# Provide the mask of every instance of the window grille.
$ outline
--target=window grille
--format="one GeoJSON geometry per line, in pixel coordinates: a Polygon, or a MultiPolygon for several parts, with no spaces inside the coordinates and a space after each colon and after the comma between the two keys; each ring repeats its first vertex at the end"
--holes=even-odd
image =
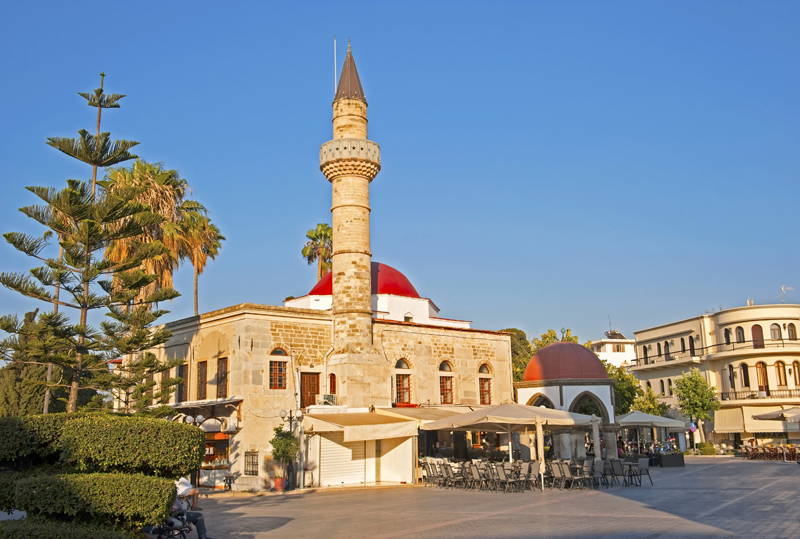
{"type": "Polygon", "coordinates": [[[205,400],[207,397],[207,361],[203,361],[198,363],[197,384],[197,400],[205,400]]]}
{"type": "Polygon", "coordinates": [[[410,393],[410,374],[399,374],[395,376],[397,380],[396,385],[396,402],[399,404],[411,404],[410,393]]]}
{"type": "Polygon", "coordinates": [[[218,359],[217,368],[217,398],[222,399],[227,398],[228,394],[228,362],[227,358],[218,359]]]}
{"type": "Polygon", "coordinates": [[[440,379],[440,388],[441,404],[453,404],[453,376],[441,376],[440,379]]]}
{"type": "Polygon", "coordinates": [[[287,372],[286,368],[287,362],[283,361],[270,361],[269,378],[269,389],[286,389],[286,376],[287,372]]]}
{"type": "Polygon", "coordinates": [[[259,451],[245,451],[244,470],[244,474],[250,476],[258,476],[259,472],[259,463],[258,459],[259,451]]]}
{"type": "Polygon", "coordinates": [[[491,405],[491,378],[479,378],[480,400],[480,405],[491,405]]]}

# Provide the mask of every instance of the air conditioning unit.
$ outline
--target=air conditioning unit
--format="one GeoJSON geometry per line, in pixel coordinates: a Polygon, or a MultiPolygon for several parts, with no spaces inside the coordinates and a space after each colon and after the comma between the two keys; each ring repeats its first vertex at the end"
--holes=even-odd
{"type": "Polygon", "coordinates": [[[320,404],[327,405],[335,406],[336,404],[336,395],[332,394],[326,394],[321,396],[321,400],[319,400],[320,404]]]}

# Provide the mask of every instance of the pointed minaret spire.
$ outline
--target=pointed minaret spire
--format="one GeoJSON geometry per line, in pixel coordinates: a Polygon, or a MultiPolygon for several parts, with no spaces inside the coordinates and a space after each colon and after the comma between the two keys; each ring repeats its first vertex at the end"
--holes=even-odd
{"type": "Polygon", "coordinates": [[[336,92],[335,100],[344,99],[356,99],[366,102],[364,94],[357,71],[354,59],[352,53],[349,38],[348,40],[348,49],[336,92]]]}

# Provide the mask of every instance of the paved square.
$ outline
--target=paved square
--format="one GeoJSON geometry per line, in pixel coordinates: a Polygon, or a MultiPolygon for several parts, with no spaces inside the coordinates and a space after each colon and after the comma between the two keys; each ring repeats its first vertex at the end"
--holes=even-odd
{"type": "Polygon", "coordinates": [[[797,514],[797,490],[800,468],[796,463],[744,461],[739,458],[687,458],[686,468],[652,469],[654,487],[645,478],[643,487],[615,487],[590,490],[501,493],[410,487],[260,496],[239,496],[213,495],[201,501],[211,536],[215,538],[322,537],[329,539],[366,537],[378,539],[413,536],[429,538],[510,538],[533,537],[575,538],[680,538],[733,537],[795,538],[800,536],[800,518],[797,514]]]}

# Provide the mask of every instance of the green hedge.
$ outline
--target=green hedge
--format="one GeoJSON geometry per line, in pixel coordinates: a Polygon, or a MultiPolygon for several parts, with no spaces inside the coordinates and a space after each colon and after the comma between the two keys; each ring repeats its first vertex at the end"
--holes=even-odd
{"type": "Polygon", "coordinates": [[[68,414],[66,413],[19,417],[0,417],[0,462],[14,463],[20,459],[36,457],[43,459],[57,455],[60,450],[60,443],[65,424],[69,421],[89,416],[96,417],[97,413],[76,412],[68,414]]]}
{"type": "Polygon", "coordinates": [[[94,474],[78,474],[42,475],[16,479],[14,493],[14,507],[34,516],[66,517],[84,522],[91,520],[97,523],[112,524],[135,530],[149,524],[160,524],[168,515],[177,493],[173,480],[134,474],[94,474]]]}
{"type": "Polygon", "coordinates": [[[31,518],[26,519],[0,522],[0,539],[85,539],[89,538],[98,539],[132,539],[143,537],[132,532],[112,529],[107,527],[100,527],[68,522],[62,522],[31,518]]]}
{"type": "Polygon", "coordinates": [[[709,448],[714,448],[714,444],[711,442],[701,442],[696,444],[698,449],[709,448]]]}
{"type": "Polygon", "coordinates": [[[705,447],[699,448],[700,454],[703,455],[716,455],[717,453],[714,447],[710,447],[705,447]]]}
{"type": "Polygon", "coordinates": [[[80,418],[70,421],[61,438],[62,461],[79,469],[111,472],[140,473],[176,479],[197,471],[201,466],[205,450],[205,439],[203,430],[187,424],[156,419],[133,417],[118,417],[104,415],[80,418]]]}
{"type": "Polygon", "coordinates": [[[0,474],[0,512],[5,512],[9,513],[15,508],[14,498],[15,481],[22,475],[18,472],[4,472],[0,474]]]}

